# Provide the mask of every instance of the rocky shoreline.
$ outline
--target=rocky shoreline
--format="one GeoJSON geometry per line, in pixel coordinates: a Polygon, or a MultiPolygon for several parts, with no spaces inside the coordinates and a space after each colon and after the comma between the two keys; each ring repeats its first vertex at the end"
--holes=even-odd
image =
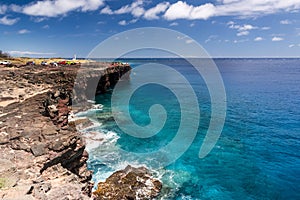
{"type": "MultiPolygon", "coordinates": [[[[118,172],[114,173],[111,177],[123,177],[128,175],[135,180],[140,179],[139,183],[125,181],[112,186],[109,178],[105,183],[99,183],[98,188],[106,188],[105,192],[91,193],[93,185],[91,181],[92,171],[88,170],[86,162],[88,158],[88,154],[85,149],[85,140],[76,129],[76,123],[69,123],[68,118],[71,112],[72,100],[81,101],[89,95],[86,91],[89,84],[97,81],[97,93],[103,93],[117,82],[121,76],[132,69],[127,65],[115,67],[105,63],[100,63],[102,70],[88,70],[82,82],[75,81],[79,71],[79,66],[65,67],[26,66],[10,68],[0,67],[0,83],[1,87],[0,106],[0,195],[2,199],[73,199],[147,199],[157,196],[161,187],[161,183],[151,177],[146,169],[128,168],[122,173],[118,172]],[[150,191],[148,196],[135,196],[132,194],[143,189],[150,191]],[[122,197],[111,196],[111,189],[121,191],[122,197]],[[81,87],[82,94],[78,93],[74,99],[73,87],[81,87]],[[135,189],[126,192],[129,184],[138,185],[135,189]]],[[[85,69],[81,66],[80,70],[85,69]]]]}

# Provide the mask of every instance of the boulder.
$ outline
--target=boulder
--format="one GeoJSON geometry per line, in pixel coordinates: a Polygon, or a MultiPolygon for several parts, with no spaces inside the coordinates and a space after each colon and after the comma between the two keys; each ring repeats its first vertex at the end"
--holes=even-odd
{"type": "Polygon", "coordinates": [[[149,170],[143,167],[136,168],[129,165],[123,170],[118,171],[114,173],[108,178],[103,182],[98,183],[97,190],[93,193],[94,197],[94,200],[111,199],[128,199],[133,200],[137,199],[142,200],[152,199],[158,196],[161,189],[162,185],[160,181],[152,177],[149,170]]]}

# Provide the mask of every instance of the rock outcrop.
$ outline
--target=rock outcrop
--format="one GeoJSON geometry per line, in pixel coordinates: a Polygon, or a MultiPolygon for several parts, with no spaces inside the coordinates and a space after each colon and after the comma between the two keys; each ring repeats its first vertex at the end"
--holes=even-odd
{"type": "MultiPolygon", "coordinates": [[[[87,169],[86,162],[88,158],[88,154],[85,150],[85,142],[76,128],[68,123],[68,116],[71,108],[72,100],[72,91],[78,68],[72,67],[55,68],[38,66],[27,66],[19,68],[0,68],[0,75],[1,88],[0,105],[0,199],[43,199],[47,200],[56,199],[90,199],[92,184],[90,181],[92,172],[87,169]]],[[[105,81],[101,83],[107,85],[103,88],[113,85],[123,72],[117,72],[121,69],[104,67],[101,71],[90,72],[90,78],[101,78],[105,74],[105,81]],[[114,73],[119,75],[110,75],[114,73]]],[[[84,92],[89,84],[80,86],[84,92]]],[[[123,67],[124,72],[130,70],[130,67],[123,67]]],[[[81,98],[86,99],[85,94],[82,94],[81,98]]],[[[85,80],[89,82],[89,76],[85,80]]]]}
{"type": "Polygon", "coordinates": [[[94,193],[94,200],[112,199],[133,200],[145,200],[152,199],[158,196],[161,189],[162,185],[160,181],[152,177],[150,173],[147,169],[143,167],[137,168],[132,167],[129,165],[123,170],[118,171],[114,173],[108,178],[107,178],[105,182],[101,182],[97,184],[97,189],[94,193]]]}

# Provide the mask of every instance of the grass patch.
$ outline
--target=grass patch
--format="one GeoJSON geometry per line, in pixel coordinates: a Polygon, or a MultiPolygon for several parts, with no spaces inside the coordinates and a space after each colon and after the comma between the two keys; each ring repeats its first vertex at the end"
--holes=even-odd
{"type": "Polygon", "coordinates": [[[0,178],[0,189],[4,188],[6,183],[6,179],[4,178],[0,178]]]}

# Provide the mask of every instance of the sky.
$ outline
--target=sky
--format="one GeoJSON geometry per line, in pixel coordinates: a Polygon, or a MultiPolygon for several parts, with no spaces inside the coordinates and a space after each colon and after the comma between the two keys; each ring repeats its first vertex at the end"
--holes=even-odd
{"type": "MultiPolygon", "coordinates": [[[[84,58],[101,42],[121,32],[144,27],[155,27],[171,29],[188,36],[185,43],[195,42],[199,43],[211,57],[300,57],[300,0],[188,0],[184,1],[172,0],[163,1],[137,0],[44,0],[34,1],[24,0],[20,1],[0,0],[0,50],[7,52],[13,56],[46,57],[71,57],[75,54],[79,57],[84,58]]],[[[110,48],[117,48],[117,45],[110,48]]]]}

